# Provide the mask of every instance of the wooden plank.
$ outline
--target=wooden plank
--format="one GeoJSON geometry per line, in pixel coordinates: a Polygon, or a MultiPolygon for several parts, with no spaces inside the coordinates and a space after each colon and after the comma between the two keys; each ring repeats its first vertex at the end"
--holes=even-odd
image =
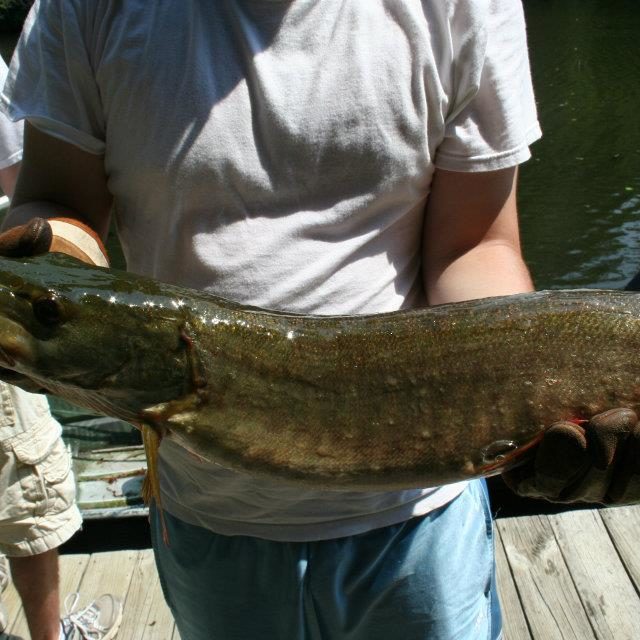
{"type": "Polygon", "coordinates": [[[174,633],[174,622],[170,611],[164,599],[161,589],[152,550],[146,550],[141,552],[134,570],[128,595],[125,604],[122,625],[119,632],[120,636],[129,640],[172,640],[174,633]]]}
{"type": "MultiPolygon", "coordinates": [[[[180,640],[170,612],[164,600],[151,550],[138,551],[124,551],[86,555],[67,555],[60,558],[61,596],[63,600],[68,593],[80,592],[81,596],[80,608],[103,593],[112,593],[122,599],[124,604],[123,619],[118,636],[132,640],[180,640]]],[[[0,640],[25,640],[29,637],[25,620],[21,612],[21,604],[13,585],[9,585],[3,599],[8,609],[11,622],[8,630],[12,635],[0,634],[0,640]]]]}
{"type": "MultiPolygon", "coordinates": [[[[7,634],[0,634],[0,640],[4,640],[10,638],[14,640],[14,634],[18,634],[18,629],[25,628],[25,620],[21,602],[17,592],[12,581],[2,595],[2,600],[6,608],[8,623],[6,629],[7,634]]],[[[26,639],[28,636],[23,632],[22,637],[26,639]]]]}
{"type": "MultiPolygon", "coordinates": [[[[110,593],[126,602],[134,569],[140,552],[136,550],[125,550],[127,551],[104,552],[92,554],[78,589],[82,596],[79,605],[81,609],[94,599],[105,593],[110,593]]],[[[124,636],[117,634],[119,638],[124,636]]]]}
{"type": "Polygon", "coordinates": [[[61,599],[63,602],[67,595],[78,591],[81,582],[90,560],[90,554],[77,554],[73,555],[62,555],[59,557],[60,579],[60,589],[61,599]]]}
{"type": "MultiPolygon", "coordinates": [[[[59,561],[60,567],[60,589],[61,599],[64,600],[66,594],[77,591],[80,582],[85,569],[89,560],[89,555],[77,555],[75,556],[61,556],[59,561]]],[[[7,630],[10,632],[11,636],[29,638],[28,626],[20,600],[13,584],[11,584],[3,596],[3,600],[7,606],[10,621],[7,630]]],[[[62,614],[64,612],[61,602],[62,614]]],[[[4,637],[0,634],[0,640],[4,637]]]]}
{"type": "Polygon", "coordinates": [[[607,640],[633,640],[638,638],[640,626],[640,600],[629,578],[597,509],[590,509],[549,516],[549,520],[568,567],[585,610],[598,639],[607,640]]]}
{"type": "Polygon", "coordinates": [[[508,561],[521,601],[533,640],[586,640],[596,638],[583,607],[547,516],[537,515],[533,516],[498,519],[496,524],[501,536],[508,561]]]}
{"type": "Polygon", "coordinates": [[[124,550],[126,551],[105,552],[92,554],[81,582],[80,589],[87,602],[105,593],[110,593],[124,601],[128,593],[134,569],[137,563],[140,552],[136,550],[124,550]]]}
{"type": "Polygon", "coordinates": [[[638,551],[638,531],[640,531],[640,505],[601,509],[600,514],[616,549],[637,590],[640,590],[640,555],[638,551]]]}
{"type": "Polygon", "coordinates": [[[531,636],[508,562],[501,537],[499,531],[496,526],[495,531],[496,537],[495,541],[497,584],[503,617],[503,634],[505,640],[531,640],[531,636]]]}

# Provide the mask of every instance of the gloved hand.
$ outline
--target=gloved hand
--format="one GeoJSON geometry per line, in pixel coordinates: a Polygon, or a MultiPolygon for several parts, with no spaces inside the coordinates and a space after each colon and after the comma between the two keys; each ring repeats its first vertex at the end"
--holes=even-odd
{"type": "Polygon", "coordinates": [[[50,225],[48,221],[42,218],[34,218],[27,223],[8,229],[0,234],[0,255],[7,257],[23,257],[39,255],[49,251],[52,241],[53,233],[50,225]]]}
{"type": "Polygon", "coordinates": [[[89,227],[78,221],[67,218],[52,218],[48,220],[41,218],[34,218],[27,223],[8,229],[0,234],[0,256],[11,257],[24,257],[40,255],[49,251],[65,253],[82,261],[99,266],[109,266],[106,249],[97,234],[89,227]]]}
{"type": "Polygon", "coordinates": [[[542,498],[559,503],[587,502],[609,504],[620,504],[640,502],[640,425],[636,413],[630,409],[620,408],[598,414],[582,425],[571,422],[559,422],[551,426],[545,433],[532,459],[522,466],[502,474],[507,485],[520,496],[542,498]]]}

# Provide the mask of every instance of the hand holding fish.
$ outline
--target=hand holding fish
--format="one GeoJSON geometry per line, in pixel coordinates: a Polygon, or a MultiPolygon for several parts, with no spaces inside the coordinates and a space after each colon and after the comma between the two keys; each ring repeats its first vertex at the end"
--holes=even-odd
{"type": "Polygon", "coordinates": [[[618,408],[598,414],[582,424],[566,421],[559,422],[551,426],[542,438],[535,456],[524,465],[503,474],[504,481],[518,494],[527,497],[541,498],[560,503],[583,502],[618,504],[638,502],[640,498],[640,425],[637,414],[630,409],[618,408]]]}
{"type": "Polygon", "coordinates": [[[21,225],[16,226],[0,233],[0,256],[21,258],[40,255],[50,251],[67,254],[86,263],[101,266],[109,266],[106,249],[98,236],[91,228],[77,220],[73,220],[69,218],[58,217],[47,219],[36,217],[21,225]]]}

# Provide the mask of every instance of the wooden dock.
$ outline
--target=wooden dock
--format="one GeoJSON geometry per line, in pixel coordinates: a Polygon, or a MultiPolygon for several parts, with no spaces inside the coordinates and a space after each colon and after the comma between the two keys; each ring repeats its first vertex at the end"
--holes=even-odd
{"type": "MultiPolygon", "coordinates": [[[[594,510],[590,509],[553,514],[497,519],[497,557],[500,591],[505,621],[505,640],[640,640],[640,506],[594,510]]],[[[78,591],[87,598],[107,591],[121,596],[125,604],[123,620],[117,640],[180,640],[171,616],[163,599],[151,550],[138,550],[61,556],[61,593],[78,591]]],[[[28,640],[28,635],[16,593],[11,586],[4,596],[10,619],[8,634],[0,635],[0,640],[28,640]]]]}
{"type": "Polygon", "coordinates": [[[640,640],[640,505],[595,510],[589,509],[556,514],[497,519],[497,557],[500,593],[505,621],[505,640],[640,640]]]}

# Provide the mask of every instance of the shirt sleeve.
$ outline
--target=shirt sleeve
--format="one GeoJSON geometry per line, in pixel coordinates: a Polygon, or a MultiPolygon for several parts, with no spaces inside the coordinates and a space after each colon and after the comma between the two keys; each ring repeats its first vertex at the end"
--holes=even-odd
{"type": "Polygon", "coordinates": [[[44,132],[75,145],[88,152],[96,154],[104,154],[105,122],[99,91],[92,68],[91,54],[86,45],[90,24],[85,6],[92,3],[60,0],[36,0],[28,16],[11,62],[8,76],[0,98],[0,109],[14,121],[25,119],[44,132]]]}
{"type": "MultiPolygon", "coordinates": [[[[3,114],[0,114],[0,169],[5,169],[19,162],[22,157],[22,148],[23,128],[21,123],[14,123],[3,114]]],[[[4,85],[8,70],[4,60],[0,57],[0,86],[4,85]]]]}
{"type": "Polygon", "coordinates": [[[529,145],[541,136],[531,78],[523,8],[520,0],[489,0],[486,4],[486,17],[483,21],[464,19],[469,25],[481,25],[472,36],[468,32],[457,35],[460,45],[455,62],[452,66],[452,98],[445,122],[445,133],[435,155],[435,165],[444,170],[467,172],[495,170],[514,166],[530,158],[529,145]]]}

